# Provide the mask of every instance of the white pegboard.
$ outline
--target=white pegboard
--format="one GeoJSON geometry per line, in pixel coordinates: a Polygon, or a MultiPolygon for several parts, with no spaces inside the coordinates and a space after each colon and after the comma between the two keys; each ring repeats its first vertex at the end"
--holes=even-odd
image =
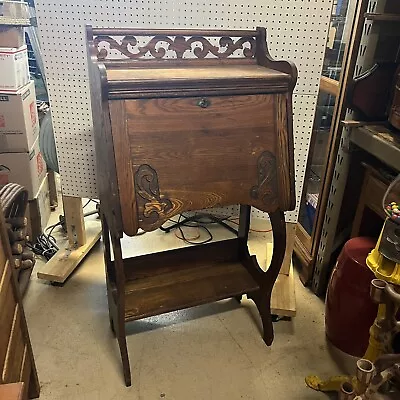
{"type": "MultiPolygon", "coordinates": [[[[296,195],[299,204],[304,176],[317,94],[332,4],[332,0],[252,0],[243,5],[239,0],[223,1],[166,1],[92,0],[37,0],[35,3],[50,101],[63,189],[66,195],[85,197],[96,197],[95,160],[88,83],[84,26],[88,24],[99,27],[188,28],[252,29],[258,26],[267,26],[269,50],[275,59],[286,59],[294,61],[299,71],[299,78],[295,89],[294,104],[295,159],[296,173],[296,195]]],[[[287,220],[295,222],[297,218],[297,211],[287,214],[287,220]]],[[[264,213],[255,211],[255,216],[265,217],[264,213]]]]}

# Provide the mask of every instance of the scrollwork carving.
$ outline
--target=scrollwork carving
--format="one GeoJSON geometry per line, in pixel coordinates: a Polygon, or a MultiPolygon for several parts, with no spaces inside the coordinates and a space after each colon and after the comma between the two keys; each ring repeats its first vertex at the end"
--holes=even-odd
{"type": "Polygon", "coordinates": [[[146,222],[148,224],[152,224],[158,221],[160,217],[165,217],[173,208],[172,202],[166,197],[160,194],[157,172],[150,165],[142,164],[135,173],[135,189],[139,211],[139,218],[146,222]]]}
{"type": "Polygon", "coordinates": [[[103,61],[107,59],[108,51],[105,47],[99,48],[102,43],[108,43],[110,49],[116,50],[129,59],[137,60],[149,55],[155,59],[160,60],[164,58],[167,51],[173,51],[176,55],[176,59],[183,59],[186,52],[190,52],[196,57],[200,59],[205,58],[210,54],[222,59],[232,56],[236,50],[240,50],[242,58],[255,58],[255,37],[245,36],[237,39],[236,41],[230,37],[225,36],[220,38],[218,42],[219,46],[214,46],[207,38],[200,36],[184,37],[186,36],[177,36],[173,37],[162,35],[152,37],[145,46],[139,46],[137,38],[131,35],[124,36],[120,43],[113,37],[105,35],[100,35],[94,38],[94,45],[97,50],[97,56],[98,60],[103,61]]]}
{"type": "Polygon", "coordinates": [[[272,152],[268,151],[264,151],[260,156],[257,163],[258,185],[253,186],[250,191],[250,194],[253,199],[261,199],[264,204],[267,204],[276,199],[278,192],[277,172],[276,167],[276,157],[272,152]]]}

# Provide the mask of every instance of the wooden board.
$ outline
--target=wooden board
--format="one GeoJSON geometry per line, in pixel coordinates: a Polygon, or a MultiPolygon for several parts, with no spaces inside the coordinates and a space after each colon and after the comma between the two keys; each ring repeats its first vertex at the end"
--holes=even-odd
{"type": "Polygon", "coordinates": [[[159,83],[164,80],[168,81],[175,80],[185,80],[190,79],[197,80],[234,79],[238,79],[242,78],[249,79],[263,78],[273,80],[280,79],[287,82],[290,80],[290,75],[265,67],[257,65],[223,65],[225,66],[199,67],[188,67],[184,68],[180,67],[174,68],[157,68],[113,69],[107,70],[107,77],[109,81],[144,81],[155,80],[159,83]]]}
{"type": "Polygon", "coordinates": [[[133,258],[124,259],[125,276],[127,280],[125,288],[125,320],[128,321],[175,310],[191,307],[259,290],[259,286],[242,263],[238,258],[240,241],[236,239],[215,242],[202,246],[193,246],[176,249],[160,253],[149,254],[133,258]]]}
{"type": "Polygon", "coordinates": [[[294,277],[293,267],[291,264],[289,275],[279,274],[277,280],[275,284],[272,292],[271,305],[271,313],[281,316],[292,317],[296,316],[295,284],[294,277]]]}
{"type": "MultiPolygon", "coordinates": [[[[297,224],[295,223],[286,223],[286,248],[285,255],[280,272],[282,274],[289,275],[291,266],[292,254],[293,254],[295,238],[296,234],[296,228],[297,224]]],[[[268,253],[268,249],[267,247],[267,251],[268,253]]]]}
{"type": "Polygon", "coordinates": [[[66,239],[64,245],[60,245],[60,250],[53,256],[51,260],[44,265],[37,273],[38,278],[41,279],[53,282],[64,283],[69,276],[75,269],[99,239],[101,235],[101,226],[100,221],[88,221],[85,223],[86,233],[86,243],[78,248],[71,250],[68,245],[68,241],[66,239]]]}
{"type": "Polygon", "coordinates": [[[321,91],[326,92],[334,96],[337,96],[339,91],[339,81],[334,80],[334,79],[323,76],[321,76],[320,81],[320,89],[321,91]]]}
{"type": "Polygon", "coordinates": [[[8,383],[16,382],[19,380],[21,368],[23,362],[23,358],[25,349],[25,345],[22,331],[21,326],[22,321],[21,317],[20,308],[18,304],[15,309],[12,327],[8,344],[7,349],[4,365],[2,373],[2,381],[8,383]]]}
{"type": "MultiPolygon", "coordinates": [[[[271,305],[271,313],[281,316],[294,317],[296,313],[295,284],[293,266],[291,262],[288,275],[280,273],[275,284],[272,292],[271,305]]],[[[273,247],[272,243],[267,243],[267,259],[266,264],[269,265],[273,251],[273,247]]]]}
{"type": "Polygon", "coordinates": [[[84,221],[82,204],[82,200],[80,197],[64,196],[63,194],[63,203],[67,229],[69,242],[71,246],[81,246],[85,245],[86,241],[86,237],[84,221]]]}
{"type": "Polygon", "coordinates": [[[128,282],[125,288],[125,321],[128,321],[199,305],[255,291],[260,288],[240,262],[217,262],[199,265],[193,268],[190,263],[185,263],[186,269],[182,267],[177,271],[173,271],[157,276],[157,269],[154,269],[154,277],[139,279],[128,282]]]}

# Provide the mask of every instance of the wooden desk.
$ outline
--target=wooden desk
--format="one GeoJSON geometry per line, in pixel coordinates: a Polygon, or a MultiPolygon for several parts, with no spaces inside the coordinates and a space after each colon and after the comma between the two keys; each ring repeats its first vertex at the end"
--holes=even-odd
{"type": "Polygon", "coordinates": [[[285,61],[273,61],[267,51],[265,29],[259,28],[254,31],[142,31],[131,29],[93,29],[89,26],[87,30],[93,117],[95,135],[110,318],[111,326],[119,342],[126,386],[132,384],[125,335],[125,322],[231,297],[241,298],[243,294],[254,300],[260,313],[264,330],[263,339],[269,346],[273,340],[273,330],[270,310],[271,292],[285,254],[285,224],[283,211],[292,210],[295,206],[292,127],[292,93],[297,77],[296,67],[285,61]],[[222,206],[241,203],[239,236],[235,239],[126,259],[122,257],[120,239],[123,234],[135,235],[140,228],[146,231],[157,229],[170,218],[182,212],[222,206]],[[274,251],[269,269],[265,273],[259,266],[255,257],[250,255],[247,246],[251,205],[270,214],[274,237],[274,251]],[[111,261],[111,244],[115,260],[111,261]]]}

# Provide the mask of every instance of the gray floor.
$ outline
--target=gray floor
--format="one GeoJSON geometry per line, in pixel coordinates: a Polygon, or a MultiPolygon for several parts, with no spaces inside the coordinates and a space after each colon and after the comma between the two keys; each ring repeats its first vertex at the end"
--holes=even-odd
{"type": "MultiPolygon", "coordinates": [[[[297,316],[290,321],[275,322],[275,340],[272,347],[265,347],[260,335],[258,315],[252,302],[245,300],[240,306],[235,300],[228,300],[179,312],[171,313],[128,324],[128,346],[131,363],[133,385],[129,389],[124,386],[118,349],[109,327],[104,271],[101,245],[97,244],[90,254],[63,287],[50,286],[33,276],[25,301],[26,314],[41,385],[41,399],[63,400],[126,399],[192,399],[327,399],[326,395],[314,392],[305,386],[304,377],[310,373],[328,377],[339,372],[327,351],[324,332],[324,303],[305,288],[296,277],[297,316]]],[[[144,246],[138,246],[138,242],[127,241],[124,247],[127,252],[131,247],[147,247],[147,252],[183,244],[173,234],[168,236],[158,231],[149,236],[145,235],[138,239],[144,246]]],[[[267,235],[252,233],[250,237],[251,248],[261,260],[265,255],[265,241],[271,238],[267,235]]]]}

